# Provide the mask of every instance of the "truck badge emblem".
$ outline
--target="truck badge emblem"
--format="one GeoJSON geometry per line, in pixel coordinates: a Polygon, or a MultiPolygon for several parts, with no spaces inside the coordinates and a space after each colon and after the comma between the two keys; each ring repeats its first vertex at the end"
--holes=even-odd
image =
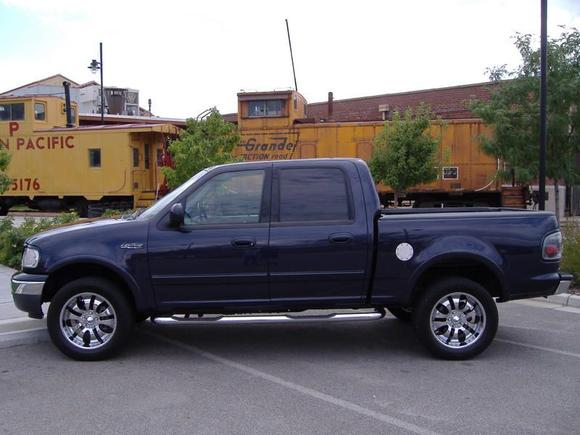
{"type": "Polygon", "coordinates": [[[413,247],[410,244],[406,243],[400,243],[396,248],[396,249],[395,253],[398,259],[402,261],[407,261],[411,259],[413,257],[414,253],[413,247]]]}
{"type": "Polygon", "coordinates": [[[138,249],[143,247],[143,243],[130,242],[126,242],[120,245],[121,249],[138,249]]]}

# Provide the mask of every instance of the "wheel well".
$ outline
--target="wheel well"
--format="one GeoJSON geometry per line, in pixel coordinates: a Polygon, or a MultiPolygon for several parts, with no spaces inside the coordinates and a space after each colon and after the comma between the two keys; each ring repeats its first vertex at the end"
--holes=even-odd
{"type": "Polygon", "coordinates": [[[486,289],[492,297],[503,298],[503,289],[501,283],[493,271],[487,266],[475,260],[467,259],[457,259],[451,261],[447,260],[443,263],[433,265],[423,272],[416,284],[413,291],[412,302],[425,291],[429,284],[436,281],[450,277],[462,277],[476,282],[486,289]]]}
{"type": "Polygon", "coordinates": [[[124,279],[112,270],[102,265],[89,263],[79,263],[67,265],[50,274],[48,279],[45,284],[43,291],[43,302],[49,302],[59,289],[66,284],[77,279],[89,276],[97,276],[109,280],[118,286],[123,292],[133,307],[135,309],[135,301],[133,296],[124,279]]]}

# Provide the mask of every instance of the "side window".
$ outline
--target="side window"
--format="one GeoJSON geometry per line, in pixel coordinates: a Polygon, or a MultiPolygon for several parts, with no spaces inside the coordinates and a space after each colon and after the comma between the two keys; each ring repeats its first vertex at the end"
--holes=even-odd
{"type": "Polygon", "coordinates": [[[274,100],[266,100],[248,101],[248,117],[279,117],[283,115],[284,100],[278,99],[274,100]]]}
{"type": "Polygon", "coordinates": [[[9,104],[0,104],[0,121],[7,121],[11,120],[11,105],[9,104]]]}
{"type": "Polygon", "coordinates": [[[24,117],[25,107],[24,103],[16,103],[11,105],[12,107],[12,120],[24,120],[25,116],[24,117]]]}
{"type": "Polygon", "coordinates": [[[44,121],[46,118],[46,113],[45,104],[43,103],[35,103],[34,106],[34,112],[35,120],[40,121],[44,121]]]}
{"type": "Polygon", "coordinates": [[[150,146],[149,144],[145,144],[144,147],[144,163],[145,169],[149,169],[150,167],[150,146]]]}
{"type": "Polygon", "coordinates": [[[89,154],[89,167],[98,168],[102,167],[101,166],[101,149],[90,149],[88,150],[89,154]]]}
{"type": "Polygon", "coordinates": [[[186,198],[185,205],[185,216],[184,223],[188,225],[235,224],[259,223],[265,175],[265,170],[252,170],[225,173],[215,176],[186,198]]]}
{"type": "Polygon", "coordinates": [[[298,168],[294,169],[280,169],[279,180],[280,203],[279,216],[280,222],[338,221],[349,220],[353,218],[350,208],[350,197],[344,172],[337,168],[298,168]]]}
{"type": "Polygon", "coordinates": [[[12,103],[8,104],[0,104],[0,121],[8,121],[12,120],[15,121],[20,120],[24,120],[25,107],[24,103],[12,103]]]}
{"type": "Polygon", "coordinates": [[[132,153],[133,167],[137,168],[140,164],[139,153],[139,149],[137,148],[132,148],[132,153]]]}
{"type": "Polygon", "coordinates": [[[265,116],[265,105],[263,101],[252,101],[248,102],[248,116],[251,117],[261,117],[265,116]]]}
{"type": "Polygon", "coordinates": [[[282,100],[270,100],[266,102],[266,112],[267,116],[282,116],[282,100]]]}

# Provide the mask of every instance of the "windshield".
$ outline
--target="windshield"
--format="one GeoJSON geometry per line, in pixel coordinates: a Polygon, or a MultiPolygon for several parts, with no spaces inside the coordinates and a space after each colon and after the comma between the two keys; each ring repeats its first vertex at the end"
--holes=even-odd
{"type": "Polygon", "coordinates": [[[194,183],[209,171],[206,169],[201,171],[184,183],[172,191],[148,208],[144,210],[135,217],[138,219],[148,219],[154,216],[161,210],[171,203],[194,183]]]}

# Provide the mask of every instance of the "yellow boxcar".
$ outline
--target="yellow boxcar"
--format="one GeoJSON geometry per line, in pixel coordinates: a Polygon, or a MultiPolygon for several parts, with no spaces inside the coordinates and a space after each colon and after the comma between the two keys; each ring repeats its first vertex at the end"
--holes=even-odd
{"type": "MultiPolygon", "coordinates": [[[[374,138],[384,126],[383,121],[359,122],[317,122],[305,117],[306,100],[296,91],[278,91],[274,92],[255,92],[238,94],[238,124],[242,140],[234,152],[245,160],[268,160],[334,157],[358,157],[367,161],[371,158],[374,138]]],[[[491,133],[479,119],[448,120],[441,125],[434,123],[430,128],[430,135],[440,139],[438,159],[441,163],[438,179],[432,183],[416,186],[408,190],[406,198],[414,200],[416,206],[469,205],[501,206],[500,186],[495,180],[498,164],[495,159],[482,153],[479,146],[479,137],[491,133]]],[[[378,185],[379,194],[385,202],[392,197],[392,192],[387,186],[378,185]]]]}
{"type": "Polygon", "coordinates": [[[155,200],[163,184],[163,177],[160,171],[164,149],[168,140],[178,134],[178,128],[170,124],[126,125],[79,127],[76,106],[72,105],[75,127],[66,128],[65,101],[55,96],[35,97],[5,98],[0,99],[0,145],[8,149],[11,156],[8,172],[12,182],[8,189],[0,198],[0,210],[4,215],[12,205],[23,204],[42,210],[55,210],[76,208],[81,215],[98,215],[106,208],[129,209],[138,206],[147,206],[155,200]]]}

